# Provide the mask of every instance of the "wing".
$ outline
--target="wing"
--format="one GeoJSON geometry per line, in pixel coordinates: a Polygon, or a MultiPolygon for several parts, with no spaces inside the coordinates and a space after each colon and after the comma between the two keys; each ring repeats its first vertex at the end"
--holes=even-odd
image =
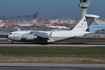
{"type": "Polygon", "coordinates": [[[47,33],[45,33],[37,31],[32,31],[31,33],[35,36],[37,36],[43,38],[49,38],[49,34],[48,36],[47,33]]]}

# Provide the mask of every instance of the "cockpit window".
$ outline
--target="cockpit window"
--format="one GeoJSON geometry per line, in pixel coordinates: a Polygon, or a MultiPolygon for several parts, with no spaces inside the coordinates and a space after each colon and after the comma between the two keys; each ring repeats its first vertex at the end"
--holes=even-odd
{"type": "Polygon", "coordinates": [[[9,35],[12,35],[12,33],[9,33],[9,35]]]}
{"type": "Polygon", "coordinates": [[[33,32],[30,32],[30,34],[33,34],[33,32]]]}

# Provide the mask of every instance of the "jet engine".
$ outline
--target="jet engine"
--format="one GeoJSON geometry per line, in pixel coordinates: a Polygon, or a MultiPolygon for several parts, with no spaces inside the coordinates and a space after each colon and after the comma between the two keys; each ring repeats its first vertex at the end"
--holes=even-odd
{"type": "Polygon", "coordinates": [[[36,38],[38,38],[32,34],[25,34],[21,36],[23,37],[22,38],[26,39],[27,40],[32,40],[36,38]]]}

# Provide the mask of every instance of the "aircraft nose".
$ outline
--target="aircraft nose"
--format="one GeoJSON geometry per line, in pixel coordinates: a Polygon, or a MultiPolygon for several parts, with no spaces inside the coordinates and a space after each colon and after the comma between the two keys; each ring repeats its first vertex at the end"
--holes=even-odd
{"type": "Polygon", "coordinates": [[[8,36],[7,34],[6,38],[8,39],[9,34],[8,36]]]}
{"type": "Polygon", "coordinates": [[[8,35],[5,37],[8,38],[8,35]]]}

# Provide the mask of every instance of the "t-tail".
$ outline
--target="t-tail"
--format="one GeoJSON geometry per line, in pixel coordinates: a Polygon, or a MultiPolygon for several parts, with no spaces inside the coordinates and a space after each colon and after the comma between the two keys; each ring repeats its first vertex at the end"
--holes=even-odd
{"type": "Polygon", "coordinates": [[[86,14],[81,20],[73,29],[75,31],[86,31],[91,24],[98,18],[99,18],[99,16],[90,14],[86,14]]]}

